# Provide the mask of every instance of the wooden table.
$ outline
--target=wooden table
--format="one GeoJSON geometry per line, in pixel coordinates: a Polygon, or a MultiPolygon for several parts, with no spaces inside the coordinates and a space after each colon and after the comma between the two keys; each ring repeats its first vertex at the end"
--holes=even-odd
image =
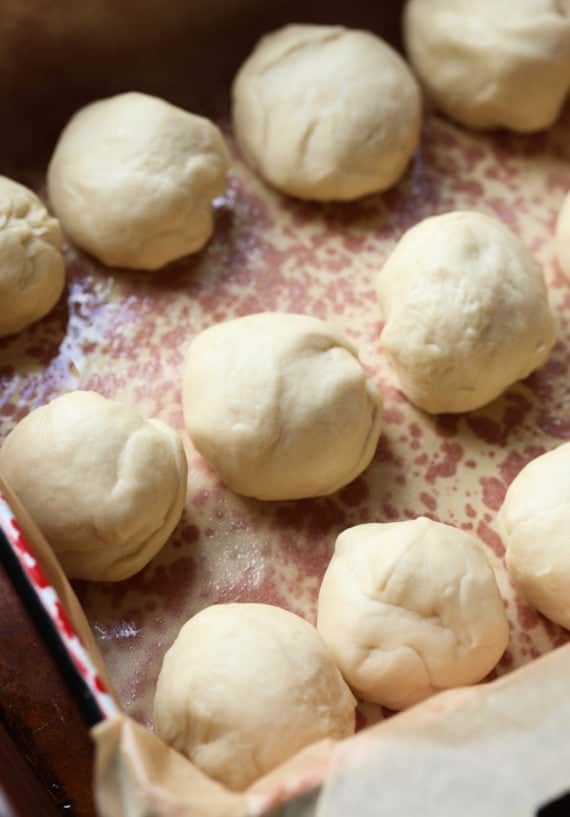
{"type": "Polygon", "coordinates": [[[0,567],[0,817],[96,817],[91,789],[93,750],[87,731],[51,657],[46,650],[20,601],[0,567]]]}

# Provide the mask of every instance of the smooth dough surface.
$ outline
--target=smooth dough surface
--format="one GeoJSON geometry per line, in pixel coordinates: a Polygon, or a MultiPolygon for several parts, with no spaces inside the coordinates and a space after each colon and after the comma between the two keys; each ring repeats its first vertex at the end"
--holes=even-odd
{"type": "Polygon", "coordinates": [[[570,3],[565,0],[421,0],[409,0],[403,14],[406,50],[422,83],[437,106],[451,118],[465,125],[478,129],[505,127],[522,133],[548,128],[556,120],[570,86],[570,3]]]}
{"type": "Polygon", "coordinates": [[[51,217],[38,197],[30,190],[6,177],[0,176],[0,337],[16,333],[45,316],[55,306],[63,291],[65,280],[65,268],[61,251],[62,235],[57,219],[51,217]]]}
{"type": "Polygon", "coordinates": [[[555,242],[558,259],[563,272],[568,279],[570,279],[570,194],[567,194],[565,198],[559,214],[556,227],[555,242]]]}
{"type": "Polygon", "coordinates": [[[499,514],[500,531],[505,545],[507,566],[516,586],[530,604],[548,618],[570,630],[570,443],[566,443],[530,462],[520,472],[510,486],[499,514]]]}
{"type": "Polygon", "coordinates": [[[280,313],[261,313],[214,325],[197,336],[189,347],[183,371],[183,399],[185,423],[193,443],[230,489],[240,494],[268,500],[295,499],[330,494],[352,481],[367,467],[373,457],[381,430],[381,398],[367,378],[353,346],[332,326],[313,317],[280,313]]]}
{"type": "Polygon", "coordinates": [[[48,169],[49,198],[65,232],[74,243],[108,265],[145,270],[154,270],[184,255],[198,251],[209,239],[213,230],[212,200],[225,189],[229,159],[223,139],[217,127],[207,119],[196,116],[155,97],[131,92],[92,103],[75,114],[61,134],[48,169]]]}
{"type": "Polygon", "coordinates": [[[498,220],[478,212],[457,211],[426,219],[407,231],[398,243],[379,274],[377,288],[381,311],[385,322],[380,344],[398,378],[401,390],[415,405],[431,413],[470,411],[489,403],[515,382],[524,378],[545,362],[555,341],[555,324],[541,267],[517,237],[498,220]]]}
{"type": "Polygon", "coordinates": [[[348,200],[389,188],[402,176],[418,144],[421,124],[421,97],[416,80],[401,57],[385,42],[371,33],[337,26],[291,25],[263,37],[238,73],[233,86],[233,125],[240,146],[248,160],[265,180],[282,192],[308,200],[348,200]]]}
{"type": "Polygon", "coordinates": [[[364,524],[346,530],[337,539],[334,554],[325,574],[319,594],[317,627],[331,651],[345,679],[361,698],[395,709],[402,709],[416,703],[441,690],[475,683],[485,677],[498,662],[508,643],[508,626],[503,604],[494,575],[483,550],[475,538],[461,530],[422,517],[415,520],[386,524],[364,524]]]}
{"type": "Polygon", "coordinates": [[[75,391],[61,396],[28,414],[10,433],[0,449],[0,470],[53,548],[69,577],[92,580],[115,581],[127,578],[143,568],[165,543],[179,521],[185,502],[187,469],[185,454],[180,437],[174,430],[158,420],[145,420],[133,409],[89,391],[75,391]]]}
{"type": "Polygon", "coordinates": [[[161,738],[191,759],[193,763],[213,778],[235,790],[242,790],[311,743],[326,738],[341,739],[353,734],[355,723],[355,701],[316,629],[299,617],[283,609],[268,604],[218,604],[204,609],[183,626],[175,642],[165,655],[158,681],[154,703],[154,726],[161,738]]]}

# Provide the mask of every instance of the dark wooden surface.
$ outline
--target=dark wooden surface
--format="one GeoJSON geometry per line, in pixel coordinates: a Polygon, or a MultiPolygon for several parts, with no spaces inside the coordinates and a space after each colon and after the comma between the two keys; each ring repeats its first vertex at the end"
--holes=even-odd
{"type": "Polygon", "coordinates": [[[57,668],[46,650],[4,573],[0,567],[0,716],[2,730],[0,734],[0,790],[11,805],[12,810],[2,811],[5,807],[0,797],[0,817],[54,817],[59,814],[69,817],[96,817],[91,788],[93,757],[91,741],[73,702],[63,684],[57,668]],[[11,752],[13,756],[11,764],[7,756],[11,752]]]}
{"type": "Polygon", "coordinates": [[[20,752],[3,725],[0,722],[0,817],[54,817],[58,817],[59,811],[48,791],[40,782],[30,766],[20,752]]]}
{"type": "Polygon", "coordinates": [[[46,161],[60,131],[71,114],[88,101],[133,89],[161,96],[198,113],[214,117],[227,114],[230,84],[239,66],[262,34],[289,23],[341,24],[374,31],[394,44],[400,45],[400,20],[403,0],[384,2],[328,0],[213,0],[183,3],[178,0],[124,0],[114,3],[104,0],[46,2],[42,0],[2,0],[0,18],[0,51],[3,60],[0,75],[0,111],[5,112],[0,133],[1,155],[7,165],[20,164],[27,167],[34,157],[46,161]]]}

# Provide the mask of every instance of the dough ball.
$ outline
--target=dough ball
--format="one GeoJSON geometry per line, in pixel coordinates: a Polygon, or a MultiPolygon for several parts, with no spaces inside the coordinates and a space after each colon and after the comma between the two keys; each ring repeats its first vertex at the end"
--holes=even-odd
{"type": "Polygon", "coordinates": [[[62,238],[58,221],[50,216],[40,200],[33,192],[6,177],[0,176],[0,336],[16,333],[45,316],[55,306],[63,291],[65,279],[64,261],[60,250],[62,238]]]}
{"type": "Polygon", "coordinates": [[[562,207],[560,211],[557,223],[555,242],[557,255],[563,272],[570,280],[570,194],[567,194],[562,207]]]}
{"type": "Polygon", "coordinates": [[[499,515],[500,530],[506,549],[507,566],[516,586],[529,603],[548,618],[566,628],[570,629],[570,545],[567,537],[570,526],[570,443],[566,443],[532,461],[522,469],[509,488],[499,515]]]}
{"type": "Polygon", "coordinates": [[[407,53],[421,81],[437,106],[451,118],[467,126],[479,129],[501,127],[527,132],[548,128],[558,116],[570,84],[570,25],[568,0],[517,0],[510,2],[490,0],[408,0],[404,16],[404,28],[407,53]]]}
{"type": "Polygon", "coordinates": [[[430,413],[471,411],[492,401],[517,380],[523,379],[545,362],[555,341],[555,323],[549,304],[544,277],[540,266],[516,236],[497,220],[478,212],[458,211],[426,219],[405,233],[381,270],[377,289],[385,324],[380,343],[399,380],[401,389],[411,402],[430,413]]]}
{"type": "Polygon", "coordinates": [[[476,683],[491,671],[503,654],[508,642],[508,624],[494,574],[482,548],[474,537],[458,529],[423,518],[388,524],[363,524],[344,531],[337,539],[334,554],[323,579],[318,602],[318,630],[329,647],[345,679],[362,699],[401,710],[441,690],[476,683]]]}
{"type": "Polygon", "coordinates": [[[341,739],[353,734],[355,722],[355,701],[315,628],[299,617],[280,608],[264,604],[223,604],[206,608],[185,624],[164,658],[154,700],[154,724],[159,736],[214,779],[235,790],[242,790],[308,745],[325,738],[341,739]]]}
{"type": "Polygon", "coordinates": [[[47,405],[33,411],[12,430],[0,448],[0,470],[52,546],[68,576],[88,580],[115,581],[127,578],[142,569],[165,543],[180,519],[185,502],[187,467],[183,447],[178,434],[159,420],[145,420],[130,408],[89,391],[77,391],[58,397],[47,405]]]}
{"type": "Polygon", "coordinates": [[[354,348],[335,328],[320,320],[307,316],[276,313],[261,313],[214,325],[195,338],[188,351],[183,373],[183,398],[186,427],[196,448],[217,471],[228,487],[236,493],[267,500],[296,499],[330,494],[352,481],[367,467],[373,457],[381,430],[381,398],[367,379],[354,348]]]}
{"type": "Polygon", "coordinates": [[[229,160],[222,136],[217,128],[208,120],[191,114],[160,99],[139,93],[125,93],[90,104],[75,114],[61,135],[48,170],[49,197],[66,233],[74,243],[108,265],[145,270],[154,270],[184,255],[198,251],[209,239],[213,230],[212,200],[224,191],[229,160]]]}
{"type": "Polygon", "coordinates": [[[391,187],[402,176],[418,144],[421,125],[421,100],[417,82],[401,57],[381,39],[370,33],[336,26],[290,25],[262,38],[237,75],[233,88],[233,123],[238,142],[247,159],[266,181],[282,192],[308,200],[350,200],[391,187]]]}

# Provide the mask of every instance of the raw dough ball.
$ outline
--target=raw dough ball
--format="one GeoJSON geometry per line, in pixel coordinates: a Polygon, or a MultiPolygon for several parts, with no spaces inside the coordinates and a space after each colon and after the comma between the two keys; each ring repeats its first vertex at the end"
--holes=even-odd
{"type": "Polygon", "coordinates": [[[0,176],[0,336],[8,335],[19,331],[43,317],[55,306],[63,290],[65,278],[64,262],[60,249],[62,238],[58,221],[50,216],[40,200],[33,192],[6,177],[0,176]]]}
{"type": "Polygon", "coordinates": [[[491,128],[500,126],[523,133],[548,128],[558,116],[570,84],[570,25],[568,0],[516,0],[512,2],[491,0],[409,0],[404,13],[404,27],[407,52],[418,75],[438,107],[454,120],[474,128],[491,128]]]}
{"type": "Polygon", "coordinates": [[[161,738],[186,756],[208,775],[234,790],[242,790],[308,745],[325,738],[341,739],[353,734],[355,701],[315,628],[299,617],[280,608],[264,604],[222,604],[204,609],[184,625],[174,643],[165,656],[158,682],[154,704],[154,725],[161,738]]]}
{"type": "Polygon", "coordinates": [[[541,268],[519,239],[497,220],[481,213],[458,211],[426,219],[405,233],[381,271],[378,281],[378,293],[385,324],[381,337],[381,344],[400,381],[400,388],[412,403],[431,413],[469,411],[480,407],[493,400],[514,382],[526,377],[546,360],[555,340],[555,324],[549,305],[545,282],[541,268]]]}
{"type": "Polygon", "coordinates": [[[506,547],[506,560],[509,571],[516,585],[529,603],[548,618],[566,628],[570,629],[570,547],[568,537],[570,526],[570,443],[566,443],[534,460],[524,467],[509,487],[499,515],[500,530],[506,547]]]}
{"type": "Polygon", "coordinates": [[[568,194],[565,199],[558,218],[556,230],[556,249],[561,268],[567,277],[570,278],[570,194],[568,194]]]}
{"type": "Polygon", "coordinates": [[[268,182],[281,191],[303,199],[322,200],[351,200],[369,193],[385,190],[397,182],[404,172],[419,141],[421,122],[421,100],[418,85],[402,58],[386,43],[371,33],[335,26],[291,25],[262,38],[237,75],[233,88],[233,124],[238,141],[248,160],[268,182]]]}
{"type": "Polygon", "coordinates": [[[213,229],[212,202],[225,188],[229,160],[222,136],[217,128],[208,120],[191,114],[160,99],[138,93],[125,93],[89,105],[75,114],[61,135],[48,170],[49,197],[66,233],[75,244],[109,265],[146,270],[156,269],[175,259],[201,249],[211,236],[213,229]]]}
{"type": "Polygon", "coordinates": [[[408,707],[441,690],[474,683],[485,677],[498,662],[508,643],[508,626],[503,604],[494,575],[483,550],[474,537],[458,529],[423,518],[388,524],[364,524],[346,530],[337,539],[334,554],[321,585],[318,604],[318,629],[331,650],[345,679],[363,699],[397,709],[408,707]]]}
{"type": "Polygon", "coordinates": [[[180,435],[159,420],[145,420],[130,408],[89,391],[77,391],[58,397],[47,405],[33,411],[12,430],[0,448],[0,470],[52,546],[68,576],[81,579],[115,581],[127,578],[142,569],[163,546],[180,519],[185,502],[187,467],[180,435]]]}
{"type": "Polygon", "coordinates": [[[381,399],[364,374],[355,349],[335,328],[320,320],[307,316],[276,313],[261,313],[218,324],[201,333],[191,344],[185,362],[183,380],[183,398],[186,427],[197,449],[219,473],[223,481],[236,493],[267,500],[295,499],[330,494],[352,481],[367,467],[373,457],[381,430],[381,399]]]}

